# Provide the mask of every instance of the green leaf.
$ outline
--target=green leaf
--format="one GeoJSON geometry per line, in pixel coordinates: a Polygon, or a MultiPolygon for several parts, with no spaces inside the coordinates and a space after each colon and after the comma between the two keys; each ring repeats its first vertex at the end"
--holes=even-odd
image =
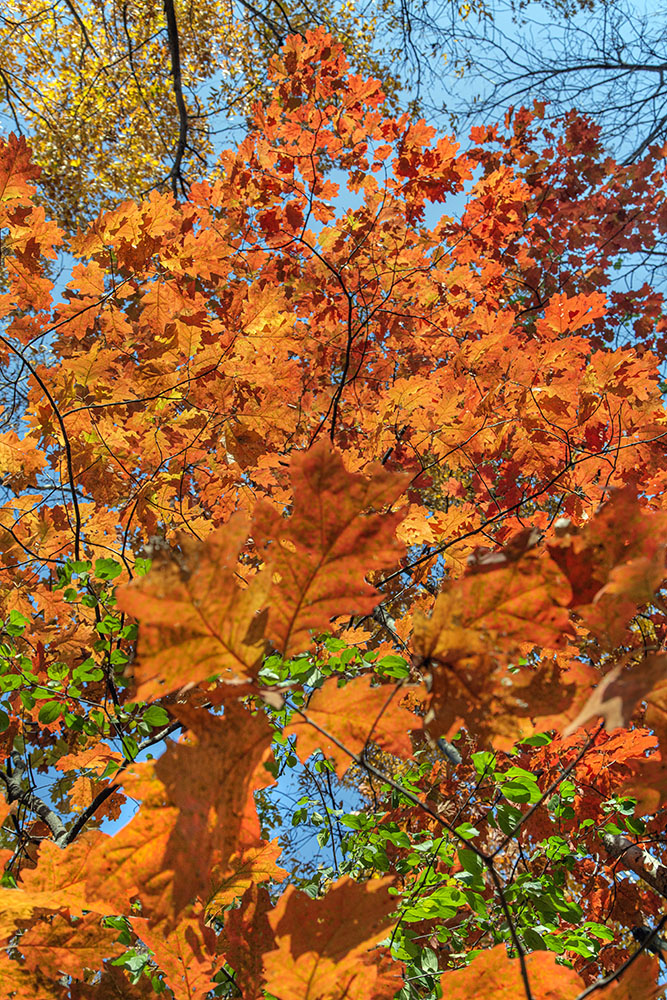
{"type": "Polygon", "coordinates": [[[402,679],[409,676],[409,668],[405,659],[395,655],[388,655],[381,658],[375,666],[376,671],[382,675],[394,677],[398,679],[402,679]]]}
{"type": "Polygon", "coordinates": [[[477,876],[481,875],[484,868],[483,860],[473,851],[463,848],[458,848],[458,857],[463,869],[470,874],[477,876]]]}
{"type": "Polygon", "coordinates": [[[13,608],[9,614],[8,619],[5,621],[3,631],[10,636],[18,636],[23,634],[28,623],[29,619],[13,608]]]}
{"type": "Polygon", "coordinates": [[[495,817],[503,833],[507,835],[512,835],[520,822],[522,817],[521,811],[507,802],[501,802],[497,807],[495,817]]]}
{"type": "Polygon", "coordinates": [[[58,719],[62,714],[62,706],[59,702],[53,701],[46,702],[40,709],[38,716],[40,722],[47,724],[51,723],[58,719]]]}
{"type": "Polygon", "coordinates": [[[547,745],[552,742],[552,737],[545,733],[540,733],[527,737],[520,741],[520,745],[526,745],[532,747],[541,747],[547,745]]]}
{"type": "Polygon", "coordinates": [[[467,822],[465,822],[456,827],[456,833],[464,839],[471,839],[479,835],[479,830],[471,824],[467,822]]]}
{"type": "Polygon", "coordinates": [[[533,803],[538,801],[541,795],[539,788],[536,784],[532,785],[530,783],[516,780],[511,780],[502,783],[502,787],[503,795],[512,802],[527,803],[533,803]]]}
{"type": "Polygon", "coordinates": [[[139,577],[144,576],[147,574],[151,567],[151,559],[141,557],[137,557],[134,566],[134,574],[139,577]]]}
{"type": "Polygon", "coordinates": [[[156,705],[152,705],[147,708],[142,717],[142,721],[153,727],[161,727],[169,724],[170,717],[164,708],[156,705]]]}
{"type": "Polygon", "coordinates": [[[109,558],[103,558],[95,560],[95,578],[102,580],[110,580],[114,579],[122,573],[123,566],[116,560],[109,558]]]}
{"type": "Polygon", "coordinates": [[[528,927],[521,932],[525,943],[531,951],[544,950],[548,950],[548,946],[544,939],[534,928],[528,927]]]}

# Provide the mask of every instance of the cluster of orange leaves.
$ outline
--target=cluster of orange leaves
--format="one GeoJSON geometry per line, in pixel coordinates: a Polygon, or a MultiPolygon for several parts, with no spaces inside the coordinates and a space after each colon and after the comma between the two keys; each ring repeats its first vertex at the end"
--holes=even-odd
{"type": "MultiPolygon", "coordinates": [[[[346,76],[346,57],[325,34],[290,40],[273,67],[274,98],[255,112],[254,130],[181,205],[161,193],[103,215],[68,248],[77,260],[62,303],[53,305],[47,269],[63,237],[34,197],[29,149],[11,137],[0,154],[0,223],[3,232],[2,361],[26,365],[31,382],[21,430],[0,433],[4,497],[0,510],[3,618],[17,610],[31,622],[24,642],[37,672],[86,659],[98,638],[93,607],[66,602],[51,573],[63,560],[116,557],[126,569],[117,592],[118,608],[140,623],[126,700],[164,705],[184,734],[157,759],[121,767],[111,796],[71,838],[36,817],[29,831],[40,848],[2,896],[0,976],[4,996],[82,999],[153,996],[148,979],[133,985],[110,961],[125,948],[100,918],[124,913],[178,999],[205,997],[224,961],[236,971],[245,998],[270,993],[282,1000],[393,997],[401,972],[375,947],[393,927],[396,877],[340,881],[316,901],[289,887],[273,902],[263,883],[286,879],[277,844],[262,841],[253,794],[270,783],[271,732],[258,675],[267,647],[289,658],[326,632],[412,657],[410,698],[364,673],[341,688],[329,679],[289,728],[301,759],[322,748],[342,774],[370,740],[397,757],[409,757],[419,729],[438,739],[463,729],[480,744],[506,749],[530,733],[556,729],[567,747],[578,727],[603,716],[608,729],[630,726],[637,713],[661,741],[666,702],[665,612],[656,595],[665,577],[667,425],[657,373],[665,338],[653,296],[635,327],[636,346],[608,347],[616,328],[638,304],[606,289],[613,260],[642,249],[667,225],[662,168],[652,159],[622,168],[596,155],[593,127],[573,116],[551,135],[530,112],[519,112],[501,129],[475,129],[467,152],[423,123],[383,115],[379,83],[346,76]],[[98,827],[125,796],[141,801],[134,819],[112,836],[98,827]],[[381,601],[394,625],[380,636],[350,627],[349,616],[368,616],[381,601]],[[433,205],[458,195],[467,201],[460,220],[432,216],[433,205]],[[332,165],[343,175],[357,207],[339,211],[332,165]],[[35,338],[47,338],[51,362],[31,361],[35,338]],[[136,557],[153,556],[149,574],[132,579],[136,557]],[[217,934],[211,918],[241,897],[217,934]]],[[[80,811],[94,798],[113,750],[41,719],[15,692],[0,752],[7,761],[18,736],[75,779],[80,811]]],[[[519,965],[499,946],[441,977],[447,998],[521,996],[519,965]]],[[[536,998],[575,998],[584,981],[546,952],[526,960],[536,998]]],[[[657,813],[667,796],[659,753],[646,763],[643,744],[626,769],[624,789],[657,813]]],[[[643,958],[608,996],[654,995],[656,970],[643,958]]],[[[68,703],[71,711],[110,702],[108,677],[68,703]]]]}

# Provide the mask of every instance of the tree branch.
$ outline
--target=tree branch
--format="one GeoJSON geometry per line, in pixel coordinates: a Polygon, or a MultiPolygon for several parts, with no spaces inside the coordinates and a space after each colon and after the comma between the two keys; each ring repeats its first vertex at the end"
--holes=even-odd
{"type": "Polygon", "coordinates": [[[173,0],[164,0],[164,9],[167,25],[168,42],[171,60],[171,68],[176,106],[179,118],[179,133],[173,165],[169,175],[174,196],[178,198],[178,184],[180,183],[182,193],[185,194],[187,185],[182,175],[182,161],[186,150],[188,126],[188,115],[182,89],[179,36],[173,0]]]}
{"type": "Polygon", "coordinates": [[[14,754],[10,759],[12,770],[4,771],[0,769],[0,779],[5,783],[7,803],[18,801],[22,803],[46,823],[53,835],[54,841],[61,847],[65,846],[67,834],[67,829],[55,811],[48,806],[44,801],[33,793],[31,789],[22,787],[21,780],[26,769],[26,763],[14,754]]]}

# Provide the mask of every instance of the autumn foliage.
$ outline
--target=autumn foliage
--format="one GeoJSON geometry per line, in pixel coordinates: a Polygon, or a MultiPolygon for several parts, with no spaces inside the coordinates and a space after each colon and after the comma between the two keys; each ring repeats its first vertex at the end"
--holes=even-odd
{"type": "Polygon", "coordinates": [[[658,149],[632,167],[604,158],[592,123],[573,115],[547,129],[537,108],[510,112],[503,128],[474,129],[465,147],[419,121],[387,116],[379,83],[350,75],[342,48],[319,31],[290,39],[272,66],[273,97],[255,108],[253,130],[181,204],[165,193],[119,205],[66,245],[75,260],[63,301],[54,303],[49,266],[65,238],[34,195],[35,170],[25,141],[11,137],[0,150],[3,292],[2,362],[30,382],[21,424],[2,431],[0,722],[2,805],[1,995],[15,998],[273,997],[283,1000],[390,1000],[394,997],[573,1000],[606,975],[608,998],[658,997],[657,959],[636,950],[629,928],[657,923],[667,889],[665,840],[667,671],[665,582],[667,435],[661,368],[667,345],[660,298],[646,282],[621,291],[611,281],[617,260],[653,248],[667,227],[664,165],[658,149]],[[312,823],[334,863],[304,877],[285,839],[271,834],[270,796],[304,765],[330,792],[316,819],[304,806],[292,823],[312,823]],[[352,789],[361,797],[356,808],[335,805],[352,789]],[[47,361],[35,361],[34,344],[45,344],[47,361]]]}

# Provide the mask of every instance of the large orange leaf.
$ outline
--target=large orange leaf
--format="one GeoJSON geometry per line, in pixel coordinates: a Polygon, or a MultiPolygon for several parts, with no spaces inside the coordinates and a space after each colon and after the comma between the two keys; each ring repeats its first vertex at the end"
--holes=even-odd
{"type": "Polygon", "coordinates": [[[164,973],[165,982],[180,1000],[202,1000],[213,987],[212,978],[220,961],[216,958],[216,935],[212,928],[206,926],[201,913],[183,917],[176,928],[171,930],[160,925],[152,926],[146,918],[132,917],[133,929],[154,954],[157,965],[164,973]]]}
{"type": "Polygon", "coordinates": [[[172,709],[191,731],[195,742],[170,745],[159,760],[134,765],[122,778],[127,793],[143,801],[140,810],[129,824],[107,842],[92,862],[87,891],[106,895],[110,904],[124,908],[136,893],[144,900],[145,912],[152,924],[167,918],[173,926],[178,915],[199,896],[206,898],[210,892],[211,870],[215,867],[217,879],[234,873],[231,857],[246,848],[261,847],[259,824],[252,793],[274,780],[262,764],[269,757],[272,731],[264,715],[250,713],[235,703],[229,704],[221,718],[183,704],[172,709]]]}
{"type": "Polygon", "coordinates": [[[424,657],[442,662],[451,662],[470,655],[489,652],[510,660],[521,643],[528,643],[554,648],[563,647],[570,631],[568,611],[566,607],[571,595],[569,584],[555,563],[546,556],[532,551],[518,561],[489,572],[473,574],[447,584],[437,599],[431,617],[427,618],[420,612],[415,615],[413,641],[417,653],[424,657]]]}
{"type": "Polygon", "coordinates": [[[570,581],[573,593],[571,606],[598,639],[611,649],[625,637],[627,625],[638,607],[649,601],[665,576],[665,547],[667,543],[667,512],[646,512],[639,506],[634,488],[628,487],[613,493],[610,500],[580,529],[566,521],[558,526],[557,535],[549,543],[549,551],[570,581]]]}
{"type": "Polygon", "coordinates": [[[485,743],[507,751],[519,740],[537,731],[561,728],[571,722],[583,705],[598,675],[590,665],[576,661],[561,663],[558,657],[546,658],[536,665],[516,667],[498,666],[492,657],[481,655],[461,659],[453,665],[437,666],[431,673],[431,686],[423,726],[433,739],[450,738],[463,726],[485,743]]]}
{"type": "Polygon", "coordinates": [[[554,648],[564,647],[571,631],[566,605],[572,592],[562,573],[548,556],[524,545],[512,559],[501,553],[496,560],[478,555],[473,561],[473,573],[448,583],[437,599],[430,619],[418,610],[414,617],[413,644],[417,653],[429,664],[431,691],[425,725],[433,737],[450,736],[463,725],[485,739],[493,738],[506,747],[528,732],[537,716],[566,714],[568,721],[581,704],[581,686],[592,676],[580,677],[581,669],[562,669],[555,660],[546,658],[540,666],[517,670],[513,663],[525,649],[534,644],[554,648]]]}
{"type": "Polygon", "coordinates": [[[118,931],[101,926],[99,914],[89,913],[76,922],[59,914],[54,915],[50,920],[37,922],[21,937],[21,950],[25,958],[26,967],[56,980],[62,975],[83,978],[84,970],[98,971],[104,958],[114,958],[125,950],[125,946],[116,941],[118,931]]]}
{"type": "MultiPolygon", "coordinates": [[[[629,666],[624,663],[618,665],[602,678],[577,717],[564,729],[564,736],[568,735],[588,722],[603,717],[607,731],[619,727],[627,727],[638,705],[667,680],[667,654],[650,654],[638,662],[629,666]]],[[[660,718],[651,720],[654,724],[659,721],[661,730],[665,731],[664,720],[660,712],[660,718]]],[[[654,707],[654,715],[657,715],[657,703],[654,707]]]]}
{"type": "Polygon", "coordinates": [[[32,972],[22,963],[15,959],[10,958],[3,949],[0,953],[0,984],[5,998],[10,996],[15,1000],[69,1000],[65,987],[61,983],[50,981],[36,972],[32,972]]]}
{"type": "Polygon", "coordinates": [[[4,210],[12,206],[13,202],[29,202],[35,191],[35,186],[29,182],[39,176],[40,169],[32,160],[31,153],[24,136],[18,137],[12,132],[0,149],[0,201],[3,205],[4,210]]]}
{"type": "MultiPolygon", "coordinates": [[[[420,722],[413,712],[401,705],[406,690],[392,685],[372,685],[372,676],[360,676],[340,688],[335,677],[327,680],[311,697],[306,708],[307,721],[296,713],[284,733],[297,735],[297,752],[304,762],[317,748],[335,759],[337,774],[342,775],[352,763],[351,757],[310,723],[314,723],[335,737],[353,753],[358,755],[369,742],[375,742],[383,749],[400,756],[409,757],[413,751],[409,731],[418,728],[420,722]]],[[[424,688],[422,696],[427,696],[424,688]]]]}
{"type": "MultiPolygon", "coordinates": [[[[464,969],[444,973],[441,977],[443,996],[450,1000],[469,1000],[473,997],[483,997],[487,1000],[518,1000],[526,995],[518,959],[509,959],[505,945],[499,945],[480,954],[464,969]]],[[[574,971],[556,963],[556,956],[547,952],[536,952],[526,956],[526,964],[533,1000],[573,1000],[584,987],[584,983],[574,971]]]]}
{"type": "Polygon", "coordinates": [[[263,988],[265,981],[263,958],[265,954],[275,949],[275,938],[268,917],[273,905],[266,887],[251,884],[246,891],[242,899],[240,907],[231,909],[225,916],[224,928],[221,938],[221,947],[226,959],[235,971],[245,1000],[259,1000],[265,996],[263,988]]]}
{"type": "Polygon", "coordinates": [[[283,1000],[366,1000],[371,996],[378,971],[371,950],[387,933],[392,923],[390,915],[396,906],[396,900],[386,892],[393,880],[389,878],[358,883],[344,877],[332,887],[323,899],[313,900],[290,885],[269,915],[269,921],[275,935],[277,948],[264,954],[266,989],[283,1000]]]}
{"type": "MultiPolygon", "coordinates": [[[[105,848],[110,842],[108,835],[97,831],[90,831],[80,835],[65,851],[51,840],[46,840],[40,845],[36,868],[27,868],[22,872],[18,890],[7,889],[2,891],[19,895],[31,901],[31,906],[52,910],[66,909],[72,916],[81,917],[86,910],[93,910],[97,913],[109,913],[104,894],[97,898],[86,886],[92,859],[97,857],[97,851],[104,853],[105,848]]],[[[9,896],[8,901],[14,897],[9,896]]]]}
{"type": "Polygon", "coordinates": [[[247,537],[248,524],[240,513],[200,544],[191,539],[182,539],[183,552],[157,562],[146,576],[118,590],[118,606],[140,620],[139,656],[135,668],[138,700],[155,698],[215,675],[232,682],[255,676],[264,648],[261,629],[253,630],[256,614],[265,602],[271,581],[261,573],[243,590],[236,579],[238,554],[247,537]]]}
{"type": "Polygon", "coordinates": [[[601,994],[605,1000],[656,1000],[663,995],[664,983],[661,978],[658,959],[645,954],[639,956],[623,974],[620,981],[611,984],[601,994]]]}
{"type": "Polygon", "coordinates": [[[370,466],[366,475],[348,473],[340,456],[323,440],[307,451],[294,453],[289,464],[294,497],[292,514],[287,520],[269,503],[260,503],[255,510],[251,533],[275,580],[266,634],[286,657],[308,647],[311,630],[328,630],[331,618],[344,614],[363,614],[371,611],[382,597],[365,579],[370,573],[397,564],[405,549],[396,537],[396,528],[403,515],[383,511],[394,503],[406,487],[410,476],[389,472],[380,466],[370,466]]]}

